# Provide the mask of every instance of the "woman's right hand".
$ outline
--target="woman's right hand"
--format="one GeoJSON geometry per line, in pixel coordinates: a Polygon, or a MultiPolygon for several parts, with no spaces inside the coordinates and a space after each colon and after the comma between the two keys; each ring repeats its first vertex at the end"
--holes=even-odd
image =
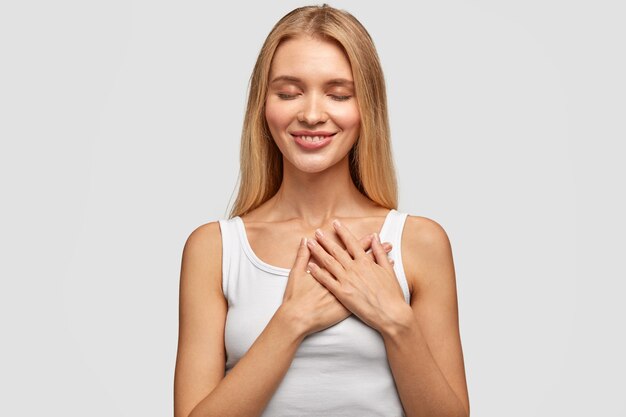
{"type": "MultiPolygon", "coordinates": [[[[335,296],[307,272],[311,254],[304,237],[300,243],[296,258],[289,275],[287,285],[283,297],[282,307],[287,310],[293,320],[297,321],[301,327],[304,336],[323,330],[343,320],[352,314],[350,310],[346,309],[335,296]]],[[[360,239],[363,249],[367,251],[371,246],[372,236],[368,235],[360,239]]],[[[390,242],[384,242],[383,247],[387,253],[392,250],[390,242]]],[[[374,260],[374,254],[368,253],[374,260]]]]}

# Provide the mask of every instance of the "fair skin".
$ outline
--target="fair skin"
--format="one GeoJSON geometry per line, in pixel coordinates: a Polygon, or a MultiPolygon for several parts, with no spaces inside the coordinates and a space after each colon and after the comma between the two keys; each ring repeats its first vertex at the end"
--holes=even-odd
{"type": "Polygon", "coordinates": [[[402,237],[402,257],[411,295],[411,305],[405,303],[396,276],[383,247],[371,234],[379,231],[388,209],[379,206],[361,194],[354,185],[349,174],[348,153],[358,138],[360,119],[354,88],[350,83],[328,83],[337,79],[353,81],[350,63],[341,49],[333,43],[305,37],[285,41],[278,48],[272,62],[265,114],[273,139],[283,155],[283,182],[275,196],[243,217],[249,242],[257,256],[269,264],[291,269],[282,305],[249,350],[228,375],[224,376],[224,325],[227,308],[221,289],[221,244],[219,227],[216,222],[201,226],[190,235],[184,249],[181,273],[179,346],[175,380],[175,417],[200,416],[259,416],[287,371],[298,347],[306,335],[322,330],[354,314],[382,334],[394,380],[407,416],[469,416],[469,405],[459,333],[455,278],[449,239],[440,224],[424,217],[408,216],[402,237]],[[296,143],[290,133],[296,130],[321,130],[336,133],[331,142],[319,150],[306,149],[296,143]],[[280,76],[298,78],[270,82],[280,76]],[[341,221],[337,229],[331,224],[334,219],[341,221]],[[301,244],[305,236],[313,246],[301,244]],[[318,228],[324,233],[321,237],[314,234],[318,228]],[[307,267],[310,262],[319,267],[307,267]],[[372,255],[365,253],[371,247],[372,255]]]}

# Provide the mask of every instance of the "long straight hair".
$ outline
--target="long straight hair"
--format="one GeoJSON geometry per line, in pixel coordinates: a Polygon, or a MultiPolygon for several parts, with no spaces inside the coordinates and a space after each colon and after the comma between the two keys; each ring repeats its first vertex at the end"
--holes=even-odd
{"type": "Polygon", "coordinates": [[[372,38],[359,21],[348,12],[324,4],[320,6],[307,6],[294,9],[279,20],[268,35],[259,54],[250,79],[249,92],[241,139],[240,158],[240,177],[237,197],[229,215],[233,217],[243,215],[261,205],[277,192],[282,182],[283,168],[282,154],[272,139],[265,116],[265,102],[268,88],[270,67],[274,54],[281,42],[297,37],[308,36],[324,40],[334,41],[343,48],[350,62],[355,86],[355,93],[361,118],[360,134],[349,154],[350,175],[357,189],[371,200],[387,208],[397,208],[397,182],[391,147],[385,83],[381,66],[372,38]]]}

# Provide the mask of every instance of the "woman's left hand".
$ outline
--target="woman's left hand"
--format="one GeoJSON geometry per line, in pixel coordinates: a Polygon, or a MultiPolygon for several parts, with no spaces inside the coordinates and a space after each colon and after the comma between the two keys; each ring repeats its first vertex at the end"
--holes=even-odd
{"type": "Polygon", "coordinates": [[[372,241],[371,248],[374,255],[375,261],[368,256],[353,234],[349,231],[347,227],[335,220],[333,225],[337,234],[346,247],[346,250],[329,238],[316,232],[316,240],[308,239],[310,252],[316,258],[318,265],[309,262],[309,269],[313,277],[323,285],[348,309],[368,325],[382,333],[386,333],[394,326],[401,322],[408,306],[392,265],[376,233],[372,241]]]}

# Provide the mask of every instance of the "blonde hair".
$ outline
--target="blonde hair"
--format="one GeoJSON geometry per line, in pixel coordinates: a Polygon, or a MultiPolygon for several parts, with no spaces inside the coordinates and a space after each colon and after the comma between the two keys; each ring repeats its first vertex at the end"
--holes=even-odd
{"type": "Polygon", "coordinates": [[[243,215],[261,205],[277,192],[282,182],[282,154],[272,139],[265,117],[265,104],[271,62],[277,48],[285,40],[308,35],[320,39],[334,41],[342,47],[350,62],[355,86],[355,93],[361,118],[360,135],[349,154],[351,178],[359,191],[376,203],[387,208],[397,208],[397,182],[391,149],[385,82],[379,59],[370,35],[357,19],[347,12],[324,4],[320,6],[307,6],[294,9],[279,20],[268,35],[262,47],[250,78],[249,92],[241,139],[239,191],[229,217],[243,215]]]}

